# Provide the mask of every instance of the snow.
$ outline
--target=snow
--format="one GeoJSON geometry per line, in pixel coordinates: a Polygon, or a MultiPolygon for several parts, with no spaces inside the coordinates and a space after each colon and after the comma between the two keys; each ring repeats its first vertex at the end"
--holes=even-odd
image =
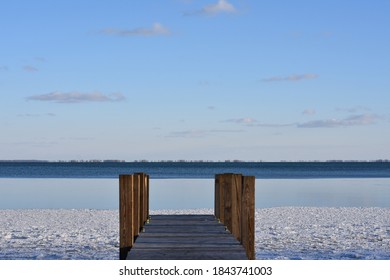
{"type": "Polygon", "coordinates": [[[390,259],[390,208],[299,208],[270,208],[256,211],[256,259],[374,259],[390,259]]]}
{"type": "MultiPolygon", "coordinates": [[[[256,208],[256,259],[390,259],[390,208],[327,208],[305,207],[256,208]]],[[[114,260],[119,258],[118,210],[60,209],[32,209],[30,210],[0,210],[0,259],[105,259],[114,260]]],[[[151,214],[212,214],[212,209],[194,209],[190,210],[161,210],[151,211],[151,214]]]]}
{"type": "Polygon", "coordinates": [[[114,259],[119,256],[118,215],[118,211],[110,210],[46,210],[35,209],[31,210],[0,210],[0,259],[11,259],[15,260],[20,259],[114,259]]]}

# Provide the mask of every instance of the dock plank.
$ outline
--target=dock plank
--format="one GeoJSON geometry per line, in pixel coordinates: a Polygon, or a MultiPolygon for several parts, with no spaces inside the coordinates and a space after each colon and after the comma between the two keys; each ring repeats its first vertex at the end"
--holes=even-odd
{"type": "Polygon", "coordinates": [[[139,234],[132,248],[127,255],[127,260],[162,260],[167,259],[182,260],[200,260],[248,259],[244,248],[237,239],[233,237],[223,224],[219,223],[213,215],[157,215],[151,217],[150,222],[144,226],[144,231],[139,234]]]}

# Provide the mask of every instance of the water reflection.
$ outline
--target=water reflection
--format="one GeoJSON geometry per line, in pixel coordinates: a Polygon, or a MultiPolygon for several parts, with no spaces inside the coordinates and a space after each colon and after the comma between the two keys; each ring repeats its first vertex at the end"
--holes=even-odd
{"type": "Polygon", "coordinates": [[[275,180],[256,180],[256,207],[264,208],[268,207],[289,206],[335,207],[390,207],[390,179],[305,179],[287,180],[289,179],[275,180]]]}
{"type": "MultiPolygon", "coordinates": [[[[390,207],[390,179],[258,179],[256,183],[256,208],[263,208],[285,206],[345,207],[390,207]]],[[[38,208],[43,209],[60,208],[118,209],[119,199],[118,179],[0,179],[0,209],[38,208]]],[[[210,179],[150,179],[150,206],[151,210],[160,209],[180,209],[213,208],[214,200],[214,181],[210,179]]]]}

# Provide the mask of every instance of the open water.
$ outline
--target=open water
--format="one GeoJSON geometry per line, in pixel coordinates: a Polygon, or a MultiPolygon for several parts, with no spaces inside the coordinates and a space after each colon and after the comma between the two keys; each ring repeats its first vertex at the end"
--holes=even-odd
{"type": "Polygon", "coordinates": [[[224,173],[240,173],[246,175],[256,176],[257,179],[293,179],[316,178],[390,178],[390,162],[211,162],[148,162],[80,163],[24,162],[0,162],[0,178],[118,178],[118,174],[129,174],[139,172],[143,172],[148,174],[154,179],[162,179],[166,178],[175,179],[179,178],[192,179],[209,179],[214,178],[215,174],[224,173]]]}
{"type": "Polygon", "coordinates": [[[170,209],[213,208],[214,194],[214,175],[220,173],[239,173],[256,176],[256,208],[295,206],[332,207],[390,207],[390,162],[379,162],[275,163],[139,163],[94,163],[0,162],[0,209],[71,209],[75,208],[106,209],[118,209],[118,174],[129,174],[137,172],[144,172],[150,174],[150,209],[170,209]]]}

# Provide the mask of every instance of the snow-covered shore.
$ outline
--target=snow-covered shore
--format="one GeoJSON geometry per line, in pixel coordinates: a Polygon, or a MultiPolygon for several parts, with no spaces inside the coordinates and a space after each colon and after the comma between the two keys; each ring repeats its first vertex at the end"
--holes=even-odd
{"type": "MultiPolygon", "coordinates": [[[[256,209],[256,259],[390,259],[390,208],[326,208],[304,207],[280,207],[276,208],[256,209]]],[[[119,250],[118,215],[118,210],[68,210],[56,209],[50,210],[33,209],[29,210],[0,210],[0,259],[118,259],[119,250]]],[[[151,214],[212,214],[212,209],[197,209],[193,210],[168,210],[152,211],[151,214]]]]}

